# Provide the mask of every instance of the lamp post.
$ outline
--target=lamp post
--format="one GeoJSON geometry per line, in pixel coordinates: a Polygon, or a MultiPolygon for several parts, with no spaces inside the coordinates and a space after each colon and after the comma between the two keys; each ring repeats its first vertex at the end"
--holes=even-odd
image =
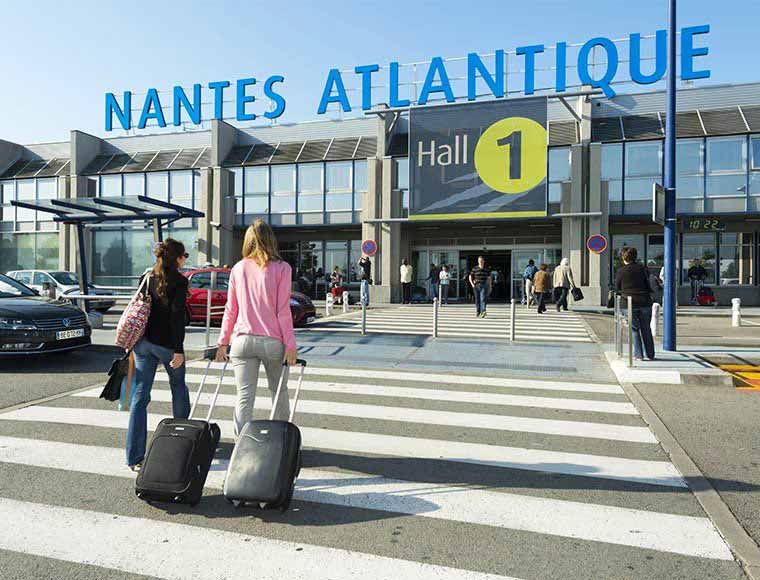
{"type": "Polygon", "coordinates": [[[676,277],[677,273],[676,262],[676,239],[677,235],[676,220],[676,70],[676,0],[669,0],[668,58],[666,102],[667,102],[664,152],[665,221],[664,228],[664,281],[663,304],[663,349],[667,351],[675,351],[677,347],[676,326],[676,277]]]}

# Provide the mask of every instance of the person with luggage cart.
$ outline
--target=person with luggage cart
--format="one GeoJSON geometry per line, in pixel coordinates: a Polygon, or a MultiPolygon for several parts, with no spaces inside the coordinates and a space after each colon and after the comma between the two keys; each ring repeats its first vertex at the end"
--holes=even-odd
{"type": "Polygon", "coordinates": [[[703,267],[700,259],[695,259],[692,265],[687,272],[687,276],[690,281],[691,287],[691,305],[699,305],[700,303],[699,299],[700,293],[704,287],[704,283],[707,278],[707,270],[703,267]]]}
{"type": "Polygon", "coordinates": [[[175,418],[186,419],[190,412],[189,392],[185,380],[184,338],[185,334],[185,307],[188,290],[188,279],[178,271],[184,266],[188,256],[182,243],[170,238],[159,244],[155,250],[156,262],[152,269],[141,278],[140,287],[150,302],[150,311],[143,335],[133,348],[135,363],[135,385],[131,400],[126,449],[128,466],[134,471],[140,471],[145,456],[147,433],[147,408],[150,401],[150,395],[158,365],[162,364],[168,374],[172,396],[172,411],[175,418]]]}

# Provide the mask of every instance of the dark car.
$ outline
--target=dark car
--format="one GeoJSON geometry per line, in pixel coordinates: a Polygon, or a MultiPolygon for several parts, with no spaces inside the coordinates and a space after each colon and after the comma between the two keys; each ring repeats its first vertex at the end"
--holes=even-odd
{"type": "Polygon", "coordinates": [[[39,296],[37,292],[16,280],[0,274],[0,355],[50,353],[82,348],[91,344],[91,329],[86,316],[82,311],[68,304],[39,296]]]}
{"type": "MultiPolygon", "coordinates": [[[[224,307],[227,301],[227,293],[230,273],[230,269],[224,268],[203,268],[182,272],[189,279],[189,293],[186,309],[186,319],[188,323],[197,322],[205,323],[208,301],[208,291],[211,285],[212,273],[216,271],[216,281],[214,289],[211,293],[211,323],[220,324],[223,317],[224,307]]],[[[290,301],[290,306],[294,326],[303,326],[312,321],[316,318],[316,308],[310,299],[303,293],[292,291],[290,301]]]]}

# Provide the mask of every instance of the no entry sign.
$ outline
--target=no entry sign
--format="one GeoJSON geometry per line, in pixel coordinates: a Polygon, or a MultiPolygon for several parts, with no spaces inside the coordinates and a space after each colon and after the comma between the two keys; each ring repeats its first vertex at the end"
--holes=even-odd
{"type": "Polygon", "coordinates": [[[369,256],[374,255],[377,251],[378,247],[376,241],[369,239],[364,241],[363,242],[361,248],[363,253],[369,256]]]}
{"type": "Polygon", "coordinates": [[[587,241],[587,246],[588,250],[594,253],[599,254],[603,253],[607,248],[608,244],[607,240],[604,236],[600,234],[596,234],[589,237],[587,241]]]}

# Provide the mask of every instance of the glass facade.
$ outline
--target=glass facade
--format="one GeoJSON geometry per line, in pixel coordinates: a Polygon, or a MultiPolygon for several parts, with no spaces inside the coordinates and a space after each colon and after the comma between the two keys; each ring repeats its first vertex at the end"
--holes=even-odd
{"type": "MultiPolygon", "coordinates": [[[[682,214],[715,213],[741,213],[747,211],[760,211],[760,136],[754,135],[679,139],[677,143],[677,211],[682,214]]],[[[602,144],[602,180],[607,183],[611,215],[648,215],[651,210],[652,184],[663,180],[662,140],[602,144]]]]}
{"type": "Polygon", "coordinates": [[[325,224],[358,223],[363,202],[363,196],[368,187],[367,160],[356,160],[229,168],[233,174],[234,190],[236,201],[236,225],[245,226],[257,218],[263,218],[273,225],[318,225],[325,224]]]}
{"type": "MultiPolygon", "coordinates": [[[[571,168],[570,155],[570,147],[555,147],[548,150],[548,204],[560,204],[561,200],[561,183],[571,180],[570,172],[571,168]]],[[[559,210],[559,206],[555,209],[559,210]]]]}
{"type": "Polygon", "coordinates": [[[335,266],[340,268],[347,286],[358,284],[357,262],[361,256],[361,240],[341,240],[285,242],[280,245],[280,256],[291,265],[293,272],[293,288],[308,295],[313,298],[322,299],[329,288],[329,277],[335,266]]]}

